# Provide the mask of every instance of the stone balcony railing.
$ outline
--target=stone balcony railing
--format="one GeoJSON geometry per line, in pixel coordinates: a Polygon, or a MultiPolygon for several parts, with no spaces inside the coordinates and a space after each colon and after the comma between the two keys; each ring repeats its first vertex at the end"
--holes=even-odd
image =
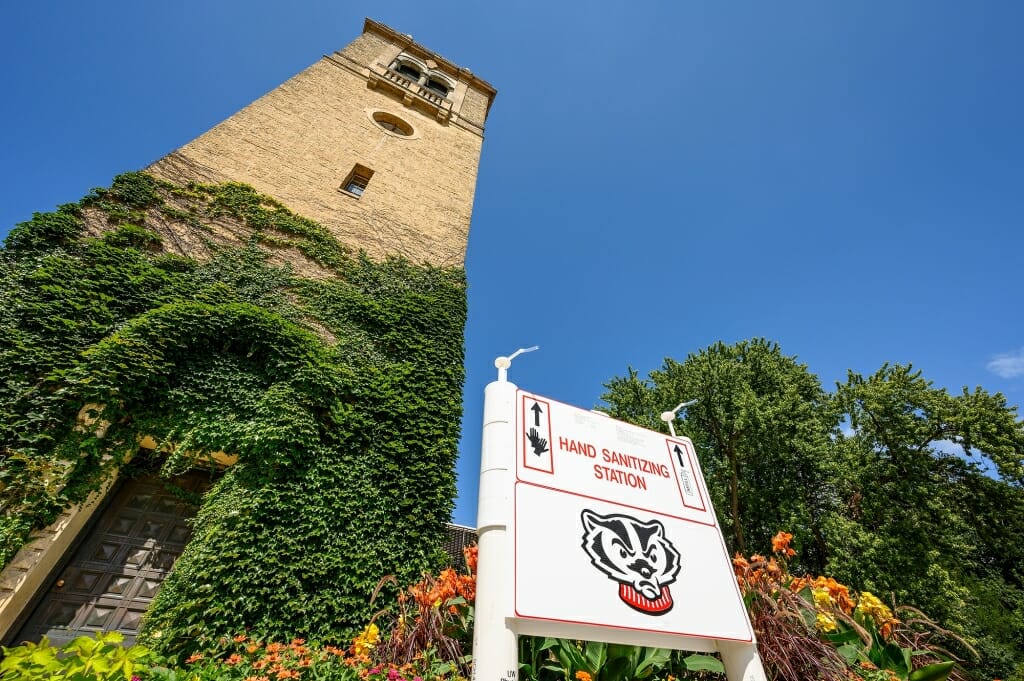
{"type": "Polygon", "coordinates": [[[381,85],[399,94],[406,106],[418,105],[434,114],[440,122],[445,123],[451,119],[453,102],[448,98],[427,88],[399,73],[381,64],[377,63],[371,66],[368,78],[368,84],[372,89],[381,85]]]}

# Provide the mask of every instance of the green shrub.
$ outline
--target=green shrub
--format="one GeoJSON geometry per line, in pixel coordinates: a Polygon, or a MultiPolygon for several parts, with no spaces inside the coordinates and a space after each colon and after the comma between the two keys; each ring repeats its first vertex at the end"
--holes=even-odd
{"type": "Polygon", "coordinates": [[[3,648],[3,659],[0,663],[0,681],[47,681],[55,679],[65,679],[69,681],[125,681],[142,679],[156,655],[143,646],[122,647],[123,636],[116,632],[104,633],[100,632],[94,637],[82,636],[59,648],[52,646],[45,636],[39,644],[29,643],[11,648],[3,648]]]}

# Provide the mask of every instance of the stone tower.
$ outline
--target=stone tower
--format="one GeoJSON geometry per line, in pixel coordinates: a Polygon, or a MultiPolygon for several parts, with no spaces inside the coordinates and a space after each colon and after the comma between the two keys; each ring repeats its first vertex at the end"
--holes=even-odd
{"type": "MultiPolygon", "coordinates": [[[[397,253],[414,262],[457,267],[463,265],[485,121],[496,90],[486,82],[385,25],[366,19],[362,35],[345,48],[322,59],[202,135],[145,169],[182,186],[189,181],[245,183],[284,204],[290,211],[319,222],[342,243],[378,259],[397,253]]],[[[63,512],[54,524],[38,532],[0,572],[0,644],[36,637],[32,632],[60,631],[68,640],[116,611],[117,629],[131,638],[175,557],[169,549],[163,554],[166,564],[155,572],[132,567],[128,548],[154,544],[143,524],[123,521],[141,535],[111,539],[108,528],[119,526],[118,513],[142,517],[135,501],[146,498],[145,517],[166,520],[163,526],[183,541],[187,534],[183,516],[160,511],[177,505],[146,477],[119,488],[109,479],[102,492],[63,512]],[[114,567],[99,560],[103,551],[120,562],[114,567]],[[123,587],[144,579],[145,588],[123,587]]],[[[162,250],[203,259],[202,239],[239,242],[249,235],[211,222],[189,236],[190,223],[163,219],[155,208],[147,217],[146,226],[166,237],[162,250]]],[[[112,227],[104,212],[86,208],[82,215],[87,236],[98,236],[112,227]]],[[[141,448],[155,448],[152,438],[142,438],[141,448]]],[[[220,460],[219,464],[230,465],[234,457],[220,460]]]]}
{"type": "Polygon", "coordinates": [[[366,18],[362,35],[343,49],[325,57],[199,137],[149,167],[147,171],[172,181],[243,182],[283,203],[294,212],[320,222],[342,242],[377,258],[396,253],[418,263],[452,266],[463,265],[485,121],[496,90],[485,81],[383,24],[366,18]]]}

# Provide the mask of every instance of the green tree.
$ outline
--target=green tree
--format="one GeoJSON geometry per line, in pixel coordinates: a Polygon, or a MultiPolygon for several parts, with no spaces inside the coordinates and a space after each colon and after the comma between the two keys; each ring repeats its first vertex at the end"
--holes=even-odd
{"type": "Polygon", "coordinates": [[[1008,677],[1021,660],[1024,643],[1024,497],[1024,426],[1003,395],[978,388],[954,394],[936,387],[911,366],[887,365],[868,377],[851,372],[832,395],[823,391],[816,376],[770,341],[759,339],[728,345],[720,342],[690,355],[681,363],[668,359],[645,379],[633,370],[608,382],[603,396],[612,415],[652,429],[665,429],[657,415],[683,400],[698,399],[680,421],[679,430],[694,440],[728,542],[739,552],[767,551],[771,535],[784,529],[795,533],[803,570],[833,575],[858,590],[869,590],[892,602],[916,606],[970,644],[949,635],[948,647],[973,661],[976,678],[1008,677]]]}
{"type": "Polygon", "coordinates": [[[827,557],[825,538],[820,531],[824,517],[832,512],[836,500],[828,453],[838,420],[816,376],[794,358],[784,355],[777,344],[761,338],[728,345],[720,342],[689,356],[681,363],[668,359],[644,381],[631,369],[626,377],[614,378],[606,384],[607,392],[602,396],[612,415],[650,428],[665,429],[657,414],[683,400],[698,399],[680,423],[680,430],[695,441],[722,522],[734,550],[746,553],[750,547],[766,547],[769,538],[782,527],[796,533],[806,561],[818,568],[827,557]]]}
{"type": "Polygon", "coordinates": [[[954,395],[932,384],[910,365],[886,365],[868,377],[850,371],[846,383],[837,386],[835,400],[851,429],[837,441],[836,451],[845,459],[838,482],[845,513],[827,530],[833,550],[829,568],[838,576],[857,585],[921,607],[931,615],[995,653],[1021,647],[1022,628],[1020,609],[1022,580],[1020,536],[1024,531],[1024,491],[1021,487],[1021,472],[1024,459],[1024,426],[1001,394],[990,394],[980,388],[954,395]],[[994,479],[985,472],[994,468],[1002,479],[994,479]]]}

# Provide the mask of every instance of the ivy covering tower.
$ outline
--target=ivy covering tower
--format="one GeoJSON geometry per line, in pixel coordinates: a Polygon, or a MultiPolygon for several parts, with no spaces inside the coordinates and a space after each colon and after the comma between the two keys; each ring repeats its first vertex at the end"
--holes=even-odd
{"type": "Polygon", "coordinates": [[[268,636],[341,637],[367,618],[373,586],[387,573],[407,582],[440,556],[439,545],[452,507],[462,379],[465,279],[462,267],[484,122],[495,91],[487,83],[383,25],[367,20],[363,35],[148,169],[115,177],[113,185],[14,228],[0,254],[0,496],[4,513],[0,526],[0,635],[9,641],[46,634],[58,640],[95,627],[141,635],[167,652],[186,652],[207,639],[246,630],[268,636]],[[212,471],[199,488],[180,481],[195,468],[212,471]],[[190,540],[180,516],[196,508],[190,540]]]}

